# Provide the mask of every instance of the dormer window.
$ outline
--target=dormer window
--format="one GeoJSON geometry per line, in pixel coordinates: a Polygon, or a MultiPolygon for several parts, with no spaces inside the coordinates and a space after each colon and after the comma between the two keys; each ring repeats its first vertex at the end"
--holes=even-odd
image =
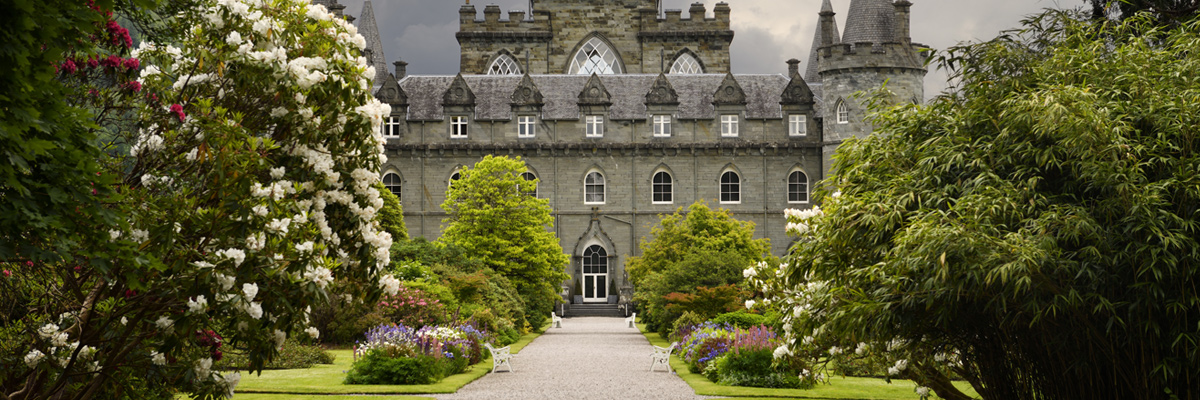
{"type": "Polygon", "coordinates": [[[807,135],[807,120],[806,115],[789,115],[789,124],[788,128],[789,136],[798,137],[802,137],[807,135]]]}
{"type": "Polygon", "coordinates": [[[451,116],[451,126],[450,137],[453,139],[464,139],[468,137],[467,132],[468,124],[466,116],[451,116]]]}
{"type": "Polygon", "coordinates": [[[739,134],[739,119],[738,115],[729,114],[725,115],[721,115],[721,137],[737,137],[739,134]]]}
{"type": "Polygon", "coordinates": [[[400,117],[387,117],[385,122],[384,127],[383,135],[387,138],[397,138],[401,136],[401,126],[402,122],[400,117]]]}
{"type": "Polygon", "coordinates": [[[670,137],[672,133],[672,123],[670,115],[655,115],[652,117],[653,131],[653,137],[670,137]]]}
{"type": "Polygon", "coordinates": [[[604,131],[604,116],[590,115],[585,117],[585,122],[586,128],[585,136],[589,138],[598,138],[603,137],[604,131]]]}
{"type": "Polygon", "coordinates": [[[531,138],[535,137],[536,129],[536,116],[518,116],[518,138],[531,138]]]}

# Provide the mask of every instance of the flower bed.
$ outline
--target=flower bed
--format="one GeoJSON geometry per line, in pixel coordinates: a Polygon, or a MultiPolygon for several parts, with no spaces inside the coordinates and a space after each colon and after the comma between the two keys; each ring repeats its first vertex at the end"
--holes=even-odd
{"type": "Polygon", "coordinates": [[[797,388],[812,387],[813,379],[795,357],[778,350],[783,343],[770,328],[763,326],[747,328],[738,328],[728,324],[717,324],[710,321],[680,330],[681,339],[680,355],[693,373],[701,373],[710,380],[722,385],[782,388],[797,388]]]}
{"type": "Polygon", "coordinates": [[[426,326],[419,329],[412,328],[402,325],[381,325],[366,332],[366,342],[358,345],[355,350],[355,360],[345,380],[346,384],[428,384],[437,382],[448,376],[465,371],[467,367],[482,360],[482,344],[491,341],[490,335],[470,325],[452,326],[426,326]]]}

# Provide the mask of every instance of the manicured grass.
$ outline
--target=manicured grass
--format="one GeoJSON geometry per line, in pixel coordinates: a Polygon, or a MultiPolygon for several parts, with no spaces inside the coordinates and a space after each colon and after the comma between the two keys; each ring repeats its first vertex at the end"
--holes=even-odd
{"type": "MultiPolygon", "coordinates": [[[[491,369],[491,357],[486,353],[483,361],[468,368],[466,372],[447,377],[439,383],[424,385],[351,385],[343,384],[346,373],[353,362],[353,350],[329,350],[336,357],[333,365],[317,365],[307,369],[273,370],[263,371],[261,375],[244,374],[236,390],[239,399],[256,397],[243,397],[243,394],[307,394],[318,395],[341,394],[426,394],[453,393],[467,384],[487,374],[491,369]]],[[[540,334],[531,333],[521,337],[519,341],[511,345],[512,353],[517,353],[540,334]]],[[[296,398],[294,395],[283,397],[262,397],[266,399],[296,398]]],[[[321,396],[320,400],[333,399],[333,397],[321,396]]]]}
{"type": "MultiPolygon", "coordinates": [[[[721,396],[739,399],[852,399],[875,400],[914,400],[920,398],[914,393],[915,383],[910,380],[893,379],[891,385],[879,378],[836,377],[830,378],[830,384],[819,384],[811,389],[781,389],[723,386],[710,381],[702,375],[690,372],[685,362],[677,355],[673,354],[670,364],[672,369],[699,395],[712,396],[721,396]]],[[[636,324],[652,345],[666,347],[671,344],[654,332],[646,332],[644,324],[636,324]]],[[[955,382],[956,386],[965,393],[972,396],[977,396],[967,383],[955,382]]],[[[930,398],[938,398],[932,394],[930,398]]]]}
{"type": "MultiPolygon", "coordinates": [[[[237,393],[235,398],[239,400],[364,400],[364,395],[329,395],[313,394],[309,395],[287,394],[237,393]]],[[[405,396],[371,395],[370,400],[436,400],[431,397],[405,396]]]]}

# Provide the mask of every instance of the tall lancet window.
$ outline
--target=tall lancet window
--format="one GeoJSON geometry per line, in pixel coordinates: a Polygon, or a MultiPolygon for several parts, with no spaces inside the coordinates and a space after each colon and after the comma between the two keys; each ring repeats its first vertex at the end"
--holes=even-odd
{"type": "Polygon", "coordinates": [[[692,54],[686,52],[679,55],[673,64],[670,71],[671,74],[704,74],[703,70],[698,61],[692,54]]]}
{"type": "Polygon", "coordinates": [[[594,73],[597,74],[620,74],[624,72],[615,52],[603,41],[598,37],[591,37],[580,49],[575,55],[569,68],[568,74],[590,75],[594,73]]]}
{"type": "Polygon", "coordinates": [[[520,66],[512,56],[507,54],[499,54],[488,68],[488,75],[521,75],[522,73],[520,66]]]}

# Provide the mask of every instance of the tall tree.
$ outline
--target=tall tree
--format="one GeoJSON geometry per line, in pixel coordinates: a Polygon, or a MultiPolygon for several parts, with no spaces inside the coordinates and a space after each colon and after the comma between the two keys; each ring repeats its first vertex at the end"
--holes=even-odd
{"type": "Polygon", "coordinates": [[[526,180],[519,175],[528,170],[521,158],[497,157],[489,155],[470,168],[462,171],[460,177],[450,187],[442,207],[450,215],[444,220],[445,230],[440,241],[463,249],[512,281],[525,302],[527,319],[535,329],[540,329],[551,311],[560,283],[569,278],[565,271],[568,259],[551,229],[554,223],[548,201],[533,196],[538,182],[526,180]]]}
{"type": "Polygon", "coordinates": [[[1200,23],[1191,21],[1164,32],[1149,14],[1101,26],[1063,12],[1050,12],[1027,21],[1027,27],[987,42],[950,49],[944,59],[958,68],[962,89],[922,105],[906,105],[876,115],[877,134],[841,147],[831,180],[841,196],[825,198],[825,215],[803,216],[812,231],[795,246],[783,279],[770,274],[754,279],[787,308],[797,350],[832,344],[851,349],[859,341],[898,353],[895,371],[933,386],[943,398],[963,398],[926,373],[945,366],[968,380],[985,399],[1155,399],[1200,397],[1200,150],[1200,74],[1200,23]]]}
{"type": "Polygon", "coordinates": [[[1174,25],[1192,18],[1200,11],[1200,0],[1086,0],[1092,5],[1093,18],[1097,19],[1118,18],[1128,18],[1139,12],[1148,12],[1154,14],[1159,22],[1168,25],[1174,25]]]}

